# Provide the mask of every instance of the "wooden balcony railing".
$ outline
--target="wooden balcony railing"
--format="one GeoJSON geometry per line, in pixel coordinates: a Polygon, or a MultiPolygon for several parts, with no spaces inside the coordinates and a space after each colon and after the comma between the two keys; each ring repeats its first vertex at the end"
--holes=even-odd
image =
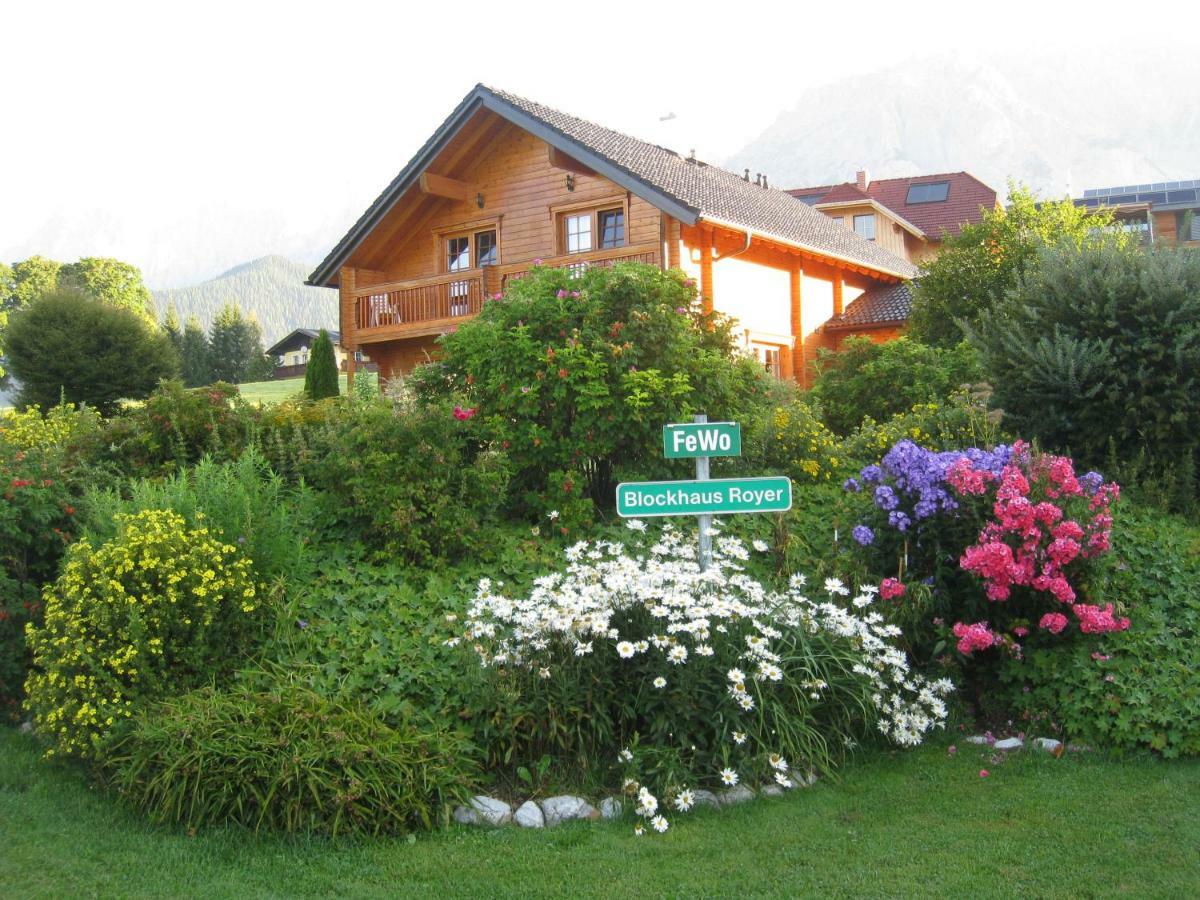
{"type": "MultiPolygon", "coordinates": [[[[502,291],[508,282],[525,276],[534,267],[532,260],[526,262],[480,268],[419,279],[381,283],[358,288],[355,300],[355,327],[359,338],[380,340],[436,334],[451,329],[460,321],[478,314],[486,297],[502,291]]],[[[660,257],[659,245],[653,243],[541,259],[541,264],[550,267],[562,267],[581,272],[591,267],[607,267],[619,262],[637,262],[658,265],[660,257]]]]}
{"type": "Polygon", "coordinates": [[[481,309],[484,295],[481,271],[476,269],[416,280],[383,283],[360,289],[356,298],[355,326],[358,332],[365,333],[384,329],[388,331],[420,333],[455,320],[476,315],[481,309]]]}

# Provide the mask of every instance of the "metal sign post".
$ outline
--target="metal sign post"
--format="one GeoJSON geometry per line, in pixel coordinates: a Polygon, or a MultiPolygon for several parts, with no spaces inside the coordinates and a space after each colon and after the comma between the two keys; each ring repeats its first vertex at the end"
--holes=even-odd
{"type": "MultiPolygon", "coordinates": [[[[701,572],[707,571],[711,562],[712,535],[710,531],[712,523],[712,514],[702,514],[698,516],[699,540],[699,565],[701,572]]],[[[709,456],[696,456],[695,462],[696,481],[709,481],[709,456]]],[[[707,423],[707,414],[698,414],[693,417],[694,423],[707,423]]]]}

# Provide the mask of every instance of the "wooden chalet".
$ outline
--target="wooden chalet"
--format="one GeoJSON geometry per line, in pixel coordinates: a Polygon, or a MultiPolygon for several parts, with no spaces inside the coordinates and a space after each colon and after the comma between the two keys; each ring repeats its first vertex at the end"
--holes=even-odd
{"type": "Polygon", "coordinates": [[[340,332],[352,379],[357,351],[377,363],[383,377],[405,373],[435,354],[437,337],[456,328],[535,264],[576,268],[631,261],[684,270],[697,280],[703,307],[735,317],[742,346],[778,376],[807,381],[809,361],[818,346],[833,346],[846,333],[845,312],[855,299],[897,286],[917,273],[912,264],[838,224],[786,192],[482,84],[474,88],[310,276],[308,284],[340,290],[340,332]]]}

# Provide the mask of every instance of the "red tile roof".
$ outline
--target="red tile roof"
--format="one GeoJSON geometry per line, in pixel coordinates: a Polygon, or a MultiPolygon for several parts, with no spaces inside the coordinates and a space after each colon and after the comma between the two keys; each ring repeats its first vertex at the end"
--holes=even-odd
{"type": "MultiPolygon", "coordinates": [[[[865,194],[858,189],[854,181],[832,186],[818,203],[846,201],[858,199],[872,199],[922,230],[930,239],[939,240],[944,237],[957,235],[963,224],[978,223],[982,217],[981,208],[993,209],[997,204],[997,192],[965,171],[904,178],[882,179],[869,182],[865,194]],[[949,182],[948,195],[946,201],[908,204],[907,199],[910,186],[938,182],[949,182]]],[[[794,196],[805,196],[817,193],[823,188],[795,188],[788,191],[794,196]]]]}

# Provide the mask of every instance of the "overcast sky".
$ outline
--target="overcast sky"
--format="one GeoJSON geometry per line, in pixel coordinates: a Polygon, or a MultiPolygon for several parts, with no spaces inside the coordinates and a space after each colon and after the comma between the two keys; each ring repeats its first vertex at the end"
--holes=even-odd
{"type": "Polygon", "coordinates": [[[672,3],[457,2],[372,4],[349,2],[86,2],[11,0],[0,14],[0,71],[5,125],[0,143],[0,260],[15,261],[36,253],[68,261],[87,255],[116,256],[140,266],[152,288],[192,284],[248,259],[276,252],[310,263],[322,257],[474,84],[480,80],[636,135],[718,162],[752,140],[809,85],[938,53],[1044,48],[1069,55],[1088,45],[1123,38],[1120,65],[1132,65],[1164,40],[1191,40],[1190,53],[1200,52],[1200,18],[1195,3],[1157,3],[1152,22],[1136,23],[1130,3],[1082,4],[1016,1],[999,6],[970,3],[672,3]]]}

